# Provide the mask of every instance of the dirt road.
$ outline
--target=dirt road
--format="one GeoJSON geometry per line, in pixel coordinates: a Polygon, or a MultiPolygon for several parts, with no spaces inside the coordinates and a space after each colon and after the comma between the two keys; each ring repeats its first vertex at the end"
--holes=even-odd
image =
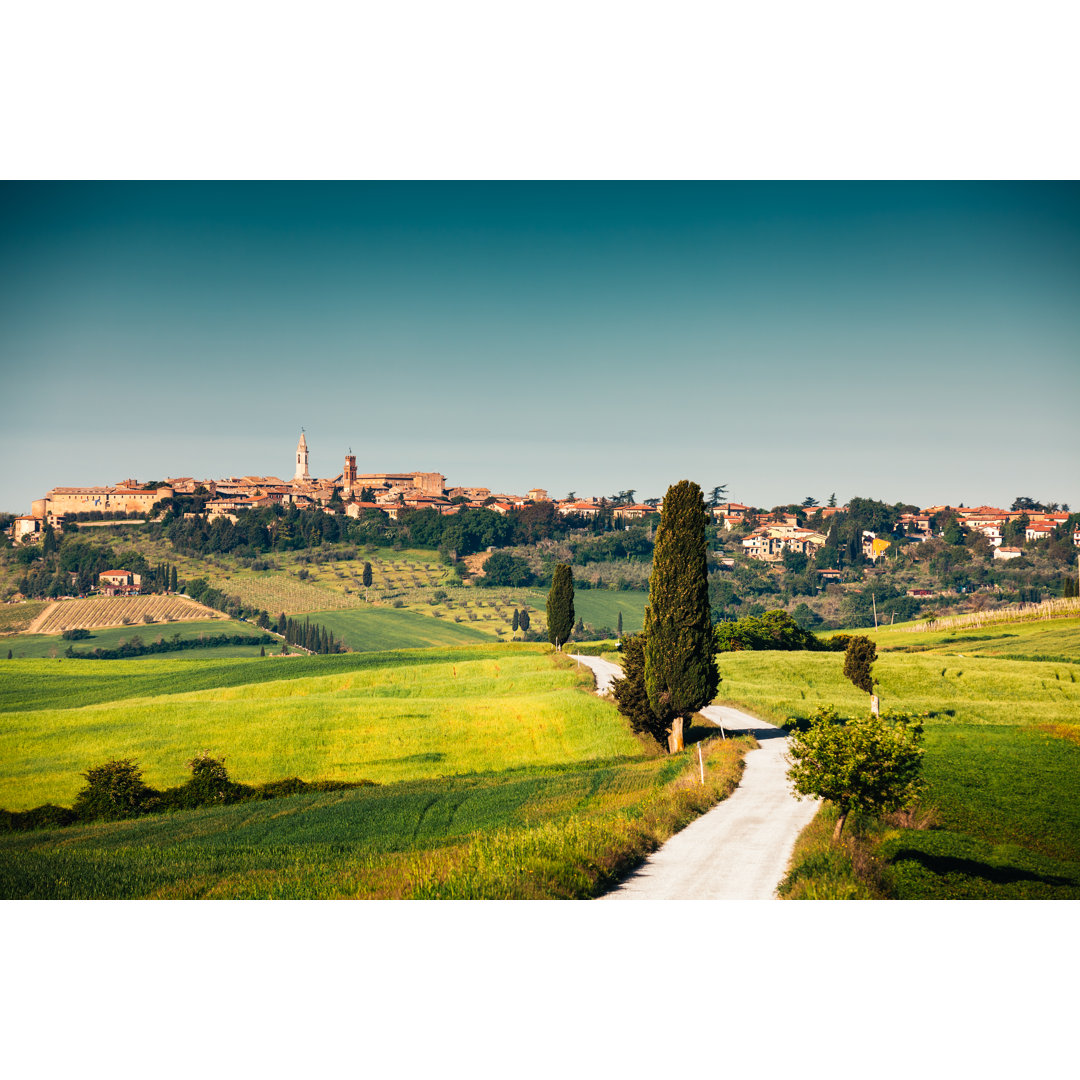
{"type": "MultiPolygon", "coordinates": [[[[786,777],[786,736],[780,729],[727,706],[707,706],[701,713],[722,725],[727,733],[749,731],[758,739],[761,748],[748,753],[743,777],[736,792],[673,837],[648,859],[634,875],[602,899],[776,899],[775,889],[785,874],[797,836],[815,814],[820,804],[815,800],[795,800],[786,777]]],[[[596,657],[575,657],[595,671],[599,694],[610,688],[612,678],[622,676],[618,666],[596,657]]]]}

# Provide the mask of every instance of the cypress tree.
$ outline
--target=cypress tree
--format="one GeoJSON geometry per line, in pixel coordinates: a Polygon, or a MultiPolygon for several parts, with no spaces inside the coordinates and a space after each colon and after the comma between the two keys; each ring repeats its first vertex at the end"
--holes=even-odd
{"type": "Polygon", "coordinates": [[[372,570],[370,562],[365,562],[363,567],[362,580],[363,585],[367,588],[372,584],[372,570]]]}
{"type": "Polygon", "coordinates": [[[554,570],[551,588],[547,598],[547,620],[549,641],[559,648],[569,638],[574,622],[574,592],[572,572],[568,564],[558,563],[554,570]]]}
{"type": "Polygon", "coordinates": [[[528,631],[530,626],[530,617],[526,609],[522,609],[519,614],[519,626],[522,631],[528,631]]]}
{"type": "Polygon", "coordinates": [[[175,566],[172,566],[171,571],[171,591],[177,591],[177,571],[175,566]]]}
{"type": "Polygon", "coordinates": [[[612,692],[617,706],[622,714],[626,716],[635,732],[649,735],[661,746],[665,745],[668,725],[657,717],[651,707],[645,687],[644,672],[645,634],[628,634],[620,643],[623,667],[623,677],[614,681],[612,692]]]}
{"type": "Polygon", "coordinates": [[[706,555],[707,547],[706,533],[707,513],[701,489],[696,483],[684,480],[668,488],[656,534],[648,605],[645,612],[645,686],[651,709],[670,732],[669,749],[673,752],[683,748],[683,727],[690,716],[713,699],[720,681],[715,661],[711,615],[708,594],[706,555]]]}
{"type": "Polygon", "coordinates": [[[619,610],[617,618],[617,636],[621,638],[623,635],[623,618],[621,610],[619,610]]]}
{"type": "Polygon", "coordinates": [[[512,623],[512,631],[514,632],[518,631],[519,627],[519,612],[516,608],[513,610],[512,623]]]}
{"type": "Polygon", "coordinates": [[[856,635],[851,637],[846,648],[843,669],[843,674],[858,688],[869,694],[873,694],[873,685],[872,666],[876,658],[876,645],[870,638],[856,635]]]}

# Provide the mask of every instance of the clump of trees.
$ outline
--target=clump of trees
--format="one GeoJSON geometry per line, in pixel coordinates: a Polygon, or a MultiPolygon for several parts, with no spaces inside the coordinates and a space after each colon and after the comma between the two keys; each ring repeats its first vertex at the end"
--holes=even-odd
{"type": "Polygon", "coordinates": [[[525,559],[505,551],[495,551],[488,556],[483,565],[484,575],[478,578],[478,583],[483,586],[500,587],[527,587],[533,583],[534,575],[525,559]]]}
{"type": "Polygon", "coordinates": [[[923,726],[920,720],[905,713],[868,715],[842,723],[833,707],[817,709],[807,730],[789,736],[788,755],[791,765],[787,775],[798,797],[816,797],[830,801],[836,806],[839,814],[833,837],[834,842],[839,839],[850,811],[882,813],[907,807],[922,791],[921,774],[923,726]]]}
{"type": "Polygon", "coordinates": [[[790,651],[804,650],[821,651],[837,651],[844,647],[845,637],[824,639],[802,628],[794,618],[785,611],[777,609],[768,611],[759,616],[747,616],[739,620],[717,624],[714,631],[716,652],[773,650],[790,651]]]}
{"type": "Polygon", "coordinates": [[[700,487],[695,483],[685,480],[671,486],[665,495],[660,523],[656,533],[649,602],[644,615],[644,684],[650,707],[668,734],[668,749],[673,752],[683,749],[685,721],[714,697],[720,680],[713,651],[713,635],[708,590],[706,526],[708,515],[700,487]]]}

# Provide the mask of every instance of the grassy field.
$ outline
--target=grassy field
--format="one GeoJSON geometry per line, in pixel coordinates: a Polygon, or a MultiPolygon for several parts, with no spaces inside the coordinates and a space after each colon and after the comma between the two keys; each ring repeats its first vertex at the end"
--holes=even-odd
{"type": "MultiPolygon", "coordinates": [[[[57,634],[20,634],[0,643],[0,657],[6,657],[7,650],[12,651],[14,659],[35,658],[61,658],[69,645],[79,652],[91,652],[96,648],[108,649],[115,648],[137,636],[147,645],[160,639],[170,640],[178,633],[182,641],[223,634],[259,635],[264,632],[253,624],[221,618],[212,620],[199,620],[93,629],[88,638],[68,642],[57,634]]],[[[211,654],[215,657],[257,657],[261,646],[227,645],[185,652],[176,658],[190,659],[211,654]]],[[[136,658],[144,662],[151,657],[136,658]]]]}
{"type": "Polygon", "coordinates": [[[225,758],[231,777],[249,783],[295,775],[308,779],[375,780],[378,786],[35,832],[0,835],[0,897],[572,897],[597,895],[684,824],[734,790],[750,740],[719,741],[700,728],[690,736],[703,741],[707,783],[698,782],[696,754],[657,756],[634,737],[612,705],[592,695],[592,674],[541,646],[487,644],[468,647],[286,659],[185,661],[169,657],[124,661],[23,660],[0,666],[0,806],[15,810],[49,802],[70,805],[86,768],[115,756],[134,756],[155,788],[184,781],[186,760],[201,749],[225,758]]]}
{"type": "MultiPolygon", "coordinates": [[[[925,806],[933,810],[936,825],[928,830],[891,826],[875,834],[875,851],[887,864],[883,879],[890,895],[902,898],[1080,898],[1080,666],[1077,654],[1080,620],[1057,620],[1047,623],[1002,624],[950,634],[914,634],[895,629],[872,632],[880,648],[875,670],[883,706],[926,715],[925,806]]],[[[818,705],[833,703],[848,717],[866,708],[867,699],[842,676],[842,654],[744,652],[721,655],[721,698],[774,721],[809,716],[818,705]]]]}
{"type": "Polygon", "coordinates": [[[687,755],[589,762],[460,777],[417,780],[344,792],[315,794],[52,831],[0,835],[0,898],[514,898],[589,897],[604,891],[669,836],[735,788],[749,741],[713,739],[704,744],[706,784],[696,782],[697,759],[687,755]]]}
{"type": "Polygon", "coordinates": [[[493,636],[471,625],[430,618],[409,610],[373,608],[359,610],[314,612],[309,618],[333,632],[336,638],[356,652],[449,645],[468,644],[493,640],[493,636]]]}
{"type": "Polygon", "coordinates": [[[49,601],[25,601],[20,603],[10,603],[0,604],[0,635],[5,635],[23,632],[31,623],[48,605],[49,601]]]}
{"type": "Polygon", "coordinates": [[[117,756],[134,757],[143,765],[147,782],[158,788],[178,784],[186,777],[185,762],[202,748],[225,758],[233,778],[248,784],[297,775],[304,779],[393,781],[635,755],[641,748],[609,705],[582,690],[592,686],[592,675],[566,658],[549,656],[542,646],[477,646],[452,659],[429,656],[419,664],[406,652],[369,664],[349,663],[351,656],[318,658],[332,663],[304,665],[321,674],[283,675],[283,669],[306,661],[274,657],[219,662],[239,683],[199,689],[185,687],[194,662],[171,658],[124,661],[51,660],[10,662],[0,668],[0,693],[28,705],[6,714],[0,738],[0,807],[19,810],[47,802],[68,804],[82,784],[79,774],[88,767],[117,756]],[[150,667],[165,691],[82,704],[77,690],[85,678],[92,694],[102,690],[100,679],[122,684],[132,664],[137,672],[150,667]],[[71,693],[60,701],[41,695],[40,676],[52,675],[56,687],[65,675],[71,693]]]}

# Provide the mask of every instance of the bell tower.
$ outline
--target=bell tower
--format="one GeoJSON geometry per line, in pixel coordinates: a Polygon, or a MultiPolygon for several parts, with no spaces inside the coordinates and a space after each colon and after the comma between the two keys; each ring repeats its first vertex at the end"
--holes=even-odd
{"type": "Polygon", "coordinates": [[[345,458],[342,480],[344,492],[347,496],[352,494],[356,484],[357,474],[356,458],[351,449],[345,458]]]}
{"type": "Polygon", "coordinates": [[[309,455],[304,430],[302,429],[296,452],[296,467],[293,482],[310,481],[310,476],[308,466],[308,459],[309,455]]]}

